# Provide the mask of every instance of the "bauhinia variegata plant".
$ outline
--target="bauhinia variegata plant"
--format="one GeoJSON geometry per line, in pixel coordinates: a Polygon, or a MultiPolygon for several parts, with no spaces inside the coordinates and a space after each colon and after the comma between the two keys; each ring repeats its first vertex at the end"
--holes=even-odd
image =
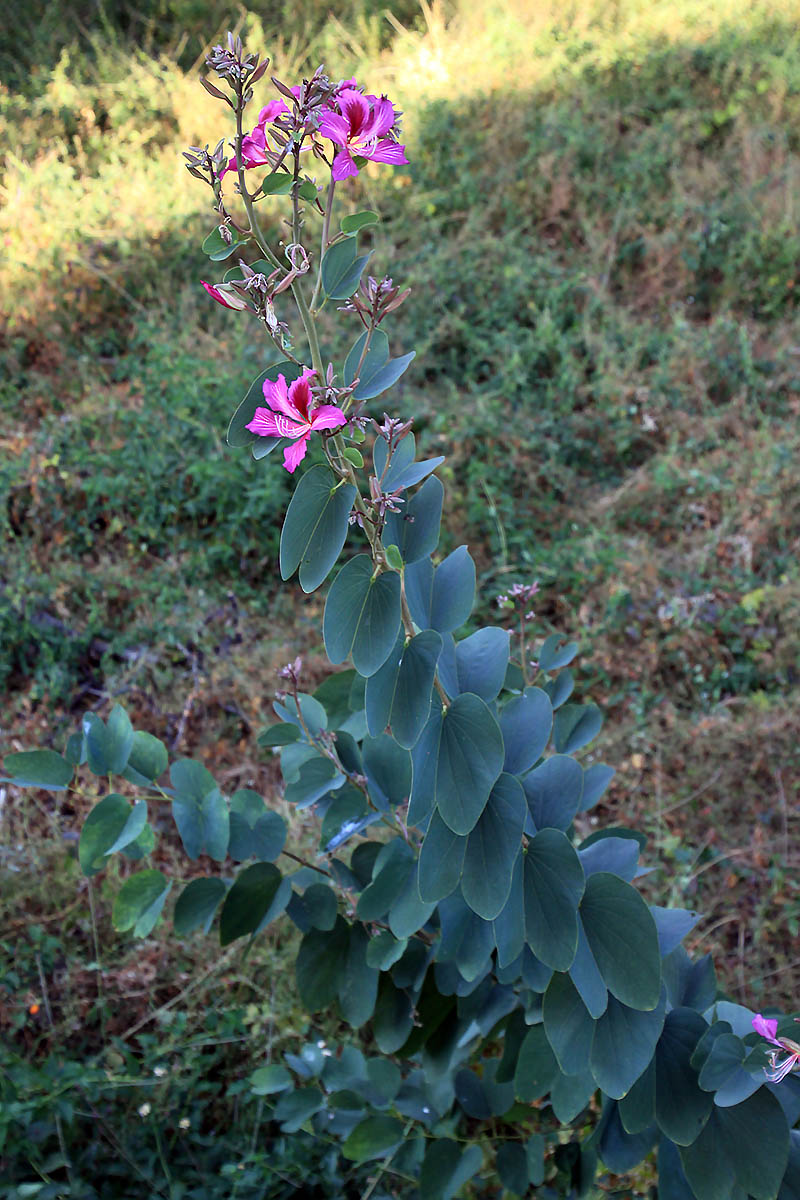
{"type": "Polygon", "coordinates": [[[83,825],[78,854],[84,874],[94,876],[117,852],[142,863],[121,886],[112,913],[117,929],[147,936],[163,911],[171,881],[145,863],[156,842],[147,807],[167,800],[188,858],[210,857],[219,867],[182,888],[173,908],[174,927],[183,936],[218,925],[222,945],[250,939],[285,913],[300,929],[296,986],[309,1014],[334,1011],[360,1036],[321,1048],[315,1041],[251,1077],[283,1132],[307,1128],[339,1141],[345,1159],[369,1161],[395,1196],[414,1186],[423,1200],[459,1195],[471,1180],[497,1180],[516,1196],[546,1183],[549,1195],[585,1195],[601,1170],[628,1172],[655,1150],[662,1200],[789,1200],[800,1195],[800,1053],[791,1016],[764,1016],[720,997],[710,956],[692,962],[681,943],[699,918],[693,912],[649,906],[635,885],[644,838],[628,829],[600,829],[580,842],[573,820],[598,802],[614,771],[579,759],[602,725],[596,706],[571,702],[574,647],[552,635],[534,653],[529,634],[534,586],[516,585],[498,600],[512,627],[484,627],[457,639],[475,604],[476,571],[466,546],[437,556],[444,490],[435,473],[443,458],[419,459],[409,414],[373,416],[373,403],[399,381],[414,354],[390,355],[386,320],[408,295],[388,278],[366,276],[370,253],[359,253],[358,234],[379,220],[375,212],[349,212],[346,183],[369,163],[406,164],[395,106],[351,80],[334,84],[320,69],[296,86],[272,79],[277,93],[246,132],[254,90],[268,66],[232,36],[210,54],[205,89],[230,107],[237,127],[232,145],[190,149],[188,170],[211,188],[218,223],[203,248],[224,277],[203,285],[215,300],[263,326],[271,363],[254,381],[229,422],[228,441],[298,480],[281,530],[280,571],[309,593],[329,583],[321,632],[334,672],[312,695],[303,690],[300,659],[283,669],[274,723],[258,740],[280,754],[286,801],[320,820],[319,854],[307,861],[288,845],[286,821],[251,789],[225,798],[207,768],[186,758],[169,764],[165,747],[115,707],[106,723],[90,712],[62,755],[45,749],[5,757],[6,777],[21,787],[78,788],[86,770],[102,779],[100,798],[83,825]],[[276,246],[265,237],[258,211],[274,197],[287,197],[289,238],[276,246]],[[344,341],[329,359],[322,351],[318,317],[338,308],[344,341]],[[139,799],[103,791],[115,775],[127,781],[139,799]],[[344,190],[346,211],[336,225],[333,211],[344,190]]]}

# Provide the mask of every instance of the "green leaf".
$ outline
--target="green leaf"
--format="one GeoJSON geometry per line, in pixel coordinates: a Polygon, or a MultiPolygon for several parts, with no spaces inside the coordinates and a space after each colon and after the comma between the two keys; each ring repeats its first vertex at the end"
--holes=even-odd
{"type": "Polygon", "coordinates": [[[697,1072],[691,1065],[691,1056],[708,1026],[700,1014],[688,1008],[676,1008],[666,1015],[664,1027],[655,1052],[655,1114],[658,1125],[663,1134],[677,1144],[687,1146],[694,1142],[709,1117],[713,1104],[713,1095],[700,1089],[697,1072]]]}
{"type": "Polygon", "coordinates": [[[330,792],[343,786],[346,778],[328,758],[317,755],[302,765],[297,779],[290,783],[285,790],[284,799],[300,809],[307,808],[330,792]]]}
{"type": "Polygon", "coordinates": [[[559,1075],[552,1088],[550,1098],[554,1113],[562,1124],[571,1124],[575,1119],[588,1105],[596,1089],[596,1083],[588,1070],[580,1074],[572,1075],[559,1075]]]}
{"type": "Polygon", "coordinates": [[[424,558],[408,566],[405,572],[406,593],[412,618],[421,629],[432,628],[443,634],[452,632],[466,621],[472,610],[475,592],[475,566],[466,546],[460,546],[444,559],[434,572],[430,559],[424,558]]]}
{"type": "Polygon", "coordinates": [[[340,988],[349,945],[349,925],[338,916],[332,931],[311,929],[302,940],[295,964],[298,989],[302,1003],[311,1013],[330,1006],[334,1003],[340,988]]]}
{"type": "Polygon", "coordinates": [[[401,622],[400,577],[396,572],[385,572],[373,577],[374,569],[370,555],[361,554],[345,563],[331,585],[326,601],[323,620],[323,634],[327,652],[332,664],[342,663],[350,654],[358,674],[368,677],[376,672],[392,651],[401,622]]]}
{"type": "Polygon", "coordinates": [[[214,877],[192,879],[186,886],[176,902],[173,919],[176,933],[184,937],[200,927],[204,934],[208,933],[217,910],[227,890],[224,880],[214,877]]]}
{"type": "Polygon", "coordinates": [[[429,816],[433,805],[436,772],[443,716],[441,704],[434,698],[431,706],[430,713],[419,737],[412,750],[412,787],[407,816],[407,822],[409,826],[419,825],[429,816]]]}
{"type": "Polygon", "coordinates": [[[173,816],[187,854],[193,860],[204,852],[221,863],[227,856],[229,836],[229,815],[227,806],[212,776],[203,765],[185,758],[172,764],[170,777],[174,790],[172,805],[173,816]]]}
{"type": "Polygon", "coordinates": [[[395,1149],[404,1139],[404,1125],[399,1119],[384,1115],[370,1116],[359,1123],[345,1140],[342,1146],[342,1152],[345,1157],[355,1162],[364,1162],[383,1157],[395,1149]]]}
{"type": "Polygon", "coordinates": [[[393,1054],[405,1044],[414,1025],[411,1002],[407,991],[396,988],[388,974],[380,977],[378,997],[373,1020],[373,1032],[379,1049],[385,1054],[393,1054]]]}
{"type": "Polygon", "coordinates": [[[601,1119],[596,1131],[597,1148],[604,1164],[616,1173],[632,1170],[644,1159],[652,1147],[658,1132],[653,1125],[635,1135],[627,1133],[620,1118],[618,1105],[612,1100],[605,1105],[601,1119]]]}
{"type": "Polygon", "coordinates": [[[402,891],[412,869],[414,860],[412,853],[402,839],[396,838],[384,845],[376,859],[371,883],[364,889],[359,897],[356,910],[357,916],[363,921],[375,921],[383,918],[402,891]]]}
{"type": "Polygon", "coordinates": [[[250,1077],[251,1092],[255,1095],[268,1095],[287,1090],[293,1086],[292,1078],[286,1068],[278,1064],[271,1064],[254,1071],[250,1077]]]}
{"type": "Polygon", "coordinates": [[[298,195],[307,201],[312,202],[316,199],[319,190],[313,180],[305,179],[298,185],[298,195]]]}
{"type": "Polygon", "coordinates": [[[579,763],[567,755],[556,754],[545,760],[541,765],[524,777],[522,782],[531,819],[535,829],[554,828],[564,831],[568,830],[580,806],[583,784],[583,772],[579,763]]]}
{"type": "Polygon", "coordinates": [[[608,999],[608,991],[588,943],[579,912],[578,919],[578,941],[575,957],[569,971],[570,977],[592,1017],[596,1019],[606,1010],[608,999]]]}
{"type": "Polygon", "coordinates": [[[425,903],[438,901],[450,895],[455,889],[460,881],[467,843],[467,839],[456,834],[447,826],[436,811],[434,810],[421,848],[418,863],[418,885],[420,897],[425,903]]]}
{"type": "MultiPolygon", "coordinates": [[[[355,382],[357,370],[359,379],[358,392],[362,389],[368,391],[371,379],[386,363],[389,357],[388,338],[382,330],[378,329],[373,332],[366,355],[364,355],[364,349],[369,335],[366,329],[356,341],[348,354],[343,367],[343,381],[348,388],[355,382]]],[[[357,397],[368,400],[370,395],[357,397]]]]}
{"type": "Polygon", "coordinates": [[[385,550],[386,560],[389,566],[393,569],[399,571],[403,570],[403,560],[398,546],[391,543],[385,546],[385,550]]]}
{"type": "Polygon", "coordinates": [[[367,948],[366,957],[367,963],[382,972],[387,971],[397,962],[406,950],[408,943],[407,939],[396,939],[389,930],[381,930],[371,939],[367,948]]]}
{"type": "Polygon", "coordinates": [[[655,1058],[648,1066],[618,1103],[620,1116],[624,1129],[630,1133],[640,1133],[655,1123],[655,1083],[656,1079],[655,1058]]]}
{"type": "Polygon", "coordinates": [[[133,740],[127,764],[122,774],[125,779],[132,783],[141,786],[151,783],[166,771],[168,764],[168,754],[165,745],[156,737],[144,731],[136,731],[133,736],[133,740]]]}
{"type": "Polygon", "coordinates": [[[126,767],[133,744],[134,735],[130,721],[124,709],[119,705],[115,705],[110,714],[106,725],[93,713],[86,714],[83,721],[83,731],[86,743],[88,764],[91,771],[98,775],[121,774],[126,767]]]}
{"type": "Polygon", "coordinates": [[[287,696],[284,703],[275,700],[273,707],[277,715],[287,722],[296,726],[301,739],[305,740],[305,726],[312,737],[316,737],[319,733],[328,728],[328,719],[326,710],[319,698],[321,688],[312,696],[302,692],[298,693],[299,711],[293,695],[287,696]]]}
{"type": "Polygon", "coordinates": [[[291,191],[293,183],[293,176],[285,172],[274,172],[265,176],[260,186],[260,189],[263,195],[283,195],[287,194],[291,191]]]}
{"type": "Polygon", "coordinates": [[[361,229],[378,223],[380,218],[378,214],[371,210],[365,210],[344,216],[341,221],[341,227],[343,232],[349,235],[357,232],[361,229]]]}
{"type": "Polygon", "coordinates": [[[538,1187],[544,1180],[544,1162],[545,1142],[543,1136],[538,1133],[534,1133],[529,1138],[525,1146],[529,1177],[530,1183],[538,1187]]]}
{"type": "Polygon", "coordinates": [[[382,538],[385,546],[396,543],[403,563],[411,564],[427,557],[435,551],[439,541],[444,488],[437,476],[430,476],[399,512],[387,512],[382,538]]]}
{"type": "Polygon", "coordinates": [[[132,929],[135,937],[145,937],[151,932],[160,914],[171,885],[158,870],[145,870],[130,877],[123,885],[114,902],[112,912],[112,923],[115,929],[121,933],[132,929]]]}
{"type": "Polygon", "coordinates": [[[303,895],[303,899],[307,916],[312,927],[321,930],[332,930],[336,922],[338,911],[337,895],[331,887],[324,883],[317,883],[307,887],[303,895]]]}
{"type": "Polygon", "coordinates": [[[317,1086],[309,1086],[285,1093],[281,1095],[273,1114],[273,1119],[280,1123],[282,1131],[288,1133],[297,1133],[307,1121],[324,1107],[324,1095],[317,1086]]]}
{"type": "Polygon", "coordinates": [[[236,861],[241,862],[251,857],[264,861],[272,861],[278,857],[285,844],[287,833],[287,823],[279,813],[267,810],[260,795],[249,789],[240,789],[230,799],[230,831],[228,854],[236,861]]]}
{"type": "Polygon", "coordinates": [[[418,887],[417,872],[412,862],[405,883],[391,906],[388,916],[388,926],[396,938],[401,939],[410,937],[427,923],[436,907],[435,902],[426,902],[421,899],[418,887]]]}
{"type": "Polygon", "coordinates": [[[609,991],[623,1003],[632,1008],[651,1010],[658,1005],[661,989],[661,960],[655,923],[646,903],[636,889],[618,877],[606,872],[599,872],[588,877],[580,909],[582,922],[592,953],[609,991]]]}
{"type": "Polygon", "coordinates": [[[559,1073],[558,1064],[545,1034],[542,1024],[531,1026],[523,1041],[519,1053],[514,1079],[515,1096],[522,1102],[530,1103],[545,1095],[550,1089],[559,1073]]]}
{"type": "Polygon", "coordinates": [[[578,652],[578,643],[568,643],[561,648],[560,644],[563,639],[561,634],[556,633],[549,636],[542,645],[538,657],[538,668],[546,672],[552,672],[571,663],[578,652]]]}
{"type": "Polygon", "coordinates": [[[356,258],[356,239],[348,237],[330,247],[323,257],[321,265],[321,278],[323,290],[330,299],[338,300],[349,298],[357,288],[362,273],[369,259],[370,254],[356,258]]]}
{"type": "Polygon", "coordinates": [[[496,1158],[496,1169],[503,1186],[515,1195],[522,1197],[528,1193],[528,1167],[526,1151],[520,1143],[507,1141],[501,1144],[497,1151],[496,1158]]]}
{"type": "Polygon", "coordinates": [[[289,504],[281,535],[280,552],[280,569],[283,580],[289,579],[298,567],[301,587],[307,593],[312,592],[324,581],[337,559],[346,539],[349,517],[356,491],[352,485],[337,486],[336,478],[325,465],[313,466],[302,476],[289,504]]]}
{"type": "Polygon", "coordinates": [[[508,665],[509,647],[509,631],[495,627],[481,628],[456,645],[454,657],[449,661],[443,656],[439,668],[441,682],[450,696],[466,693],[473,693],[488,703],[495,699],[503,686],[508,665]]]}
{"type": "MultiPolygon", "coordinates": [[[[362,369],[361,381],[354,391],[354,397],[359,400],[367,400],[378,396],[394,385],[409,367],[416,355],[416,351],[412,351],[407,354],[390,359],[378,369],[373,370],[367,379],[362,369]]],[[[403,481],[396,481],[388,490],[411,486],[430,472],[426,471],[416,480],[410,478],[403,481]]],[[[443,458],[437,459],[435,465],[439,465],[443,458]]],[[[430,470],[436,469],[431,465],[430,470]]]]}
{"type": "Polygon", "coordinates": [[[365,697],[368,727],[373,735],[390,725],[393,736],[400,746],[410,749],[416,744],[423,729],[430,706],[437,661],[441,652],[442,638],[433,630],[422,631],[404,646],[404,636],[401,628],[395,646],[382,667],[368,679],[365,697]]]}
{"type": "Polygon", "coordinates": [[[587,1071],[594,1032],[594,1022],[568,975],[556,972],[552,977],[544,997],[543,1006],[544,1027],[549,1043],[555,1054],[562,1072],[567,1076],[581,1074],[587,1071]]]}
{"type": "Polygon", "coordinates": [[[366,955],[369,939],[362,925],[354,924],[349,929],[349,942],[344,962],[338,992],[339,1004],[343,1018],[351,1028],[359,1028],[372,1017],[375,1006],[379,972],[367,962],[366,955]]]}
{"type": "Polygon", "coordinates": [[[775,1200],[788,1159],[789,1147],[789,1133],[785,1116],[778,1101],[765,1087],[731,1109],[714,1106],[708,1120],[696,1141],[688,1147],[679,1147],[680,1158],[689,1184],[699,1200],[728,1200],[734,1182],[742,1192],[760,1200],[775,1200]]]}
{"type": "Polygon", "coordinates": [[[450,1200],[461,1193],[464,1186],[481,1168],[483,1159],[481,1148],[473,1143],[463,1150],[459,1143],[446,1138],[439,1137],[431,1140],[428,1145],[420,1174],[420,1195],[427,1200],[450,1200]]]}
{"type": "Polygon", "coordinates": [[[565,705],[558,710],[554,719],[554,740],[556,751],[563,754],[571,754],[586,745],[594,739],[602,726],[603,718],[599,708],[593,705],[565,705]]]}
{"type": "Polygon", "coordinates": [[[245,427],[253,420],[257,408],[266,406],[263,386],[266,381],[275,382],[282,374],[288,386],[302,375],[302,368],[296,364],[289,361],[282,361],[269,367],[254,378],[245,395],[232,416],[227,432],[227,444],[232,447],[242,448],[256,442],[277,444],[285,439],[262,437],[245,427]]]}
{"type": "Polygon", "coordinates": [[[512,774],[522,774],[535,764],[546,748],[552,728],[553,712],[549,697],[540,688],[528,687],[523,694],[511,699],[503,708],[498,719],[503,734],[506,756],[504,769],[512,774]]]}
{"type": "Polygon", "coordinates": [[[442,819],[455,833],[466,835],[474,828],[487,803],[491,790],[502,770],[504,751],[501,731],[485,702],[475,695],[465,693],[454,700],[443,716],[441,726],[436,764],[434,799],[442,819]]]}
{"type": "Polygon", "coordinates": [[[384,808],[390,805],[395,806],[407,801],[411,788],[412,770],[410,754],[392,738],[384,733],[375,738],[364,738],[362,745],[363,753],[363,771],[367,779],[371,796],[377,807],[384,808]]]}
{"type": "Polygon", "coordinates": [[[759,1088],[765,1079],[760,1068],[756,1076],[744,1068],[747,1048],[742,1040],[732,1033],[722,1033],[714,1041],[700,1071],[699,1086],[713,1096],[714,1103],[721,1107],[729,1107],[745,1100],[759,1088]]]}
{"type": "Polygon", "coordinates": [[[232,255],[235,251],[248,242],[250,238],[240,236],[235,229],[229,229],[230,241],[225,240],[217,227],[206,237],[202,244],[202,251],[213,261],[223,261],[232,255]]]}
{"type": "Polygon", "coordinates": [[[605,792],[616,772],[614,768],[602,763],[596,763],[584,769],[584,784],[582,798],[582,811],[588,811],[595,805],[605,792]]]}
{"type": "Polygon", "coordinates": [[[241,937],[254,934],[283,912],[291,896],[291,885],[273,864],[258,862],[244,869],[236,878],[225,900],[220,919],[220,945],[225,946],[241,937]]]}
{"type": "Polygon", "coordinates": [[[74,769],[66,759],[53,750],[45,749],[7,754],[4,758],[4,770],[9,773],[4,780],[21,787],[38,787],[51,790],[64,790],[72,780],[74,769]]]}
{"type": "Polygon", "coordinates": [[[501,913],[510,893],[514,865],[519,852],[526,810],[525,797],[520,782],[512,775],[503,772],[494,784],[485,807],[467,840],[461,885],[463,898],[472,910],[485,920],[494,920],[501,913]]]}
{"type": "MultiPolygon", "coordinates": [[[[346,446],[343,451],[343,457],[358,469],[364,468],[364,458],[360,451],[354,446],[346,446]]],[[[390,561],[390,565],[399,570],[402,566],[402,560],[395,562],[390,561]]],[[[387,561],[389,561],[389,556],[387,553],[387,561]]]]}
{"type": "Polygon", "coordinates": [[[650,1063],[664,1023],[665,1000],[664,996],[654,1011],[641,1011],[629,1008],[610,995],[606,1011],[596,1022],[590,1065],[597,1084],[610,1097],[618,1099],[626,1093],[650,1063]]]}
{"type": "Polygon", "coordinates": [[[563,833],[553,829],[544,829],[531,839],[524,856],[523,876],[526,940],[534,954],[546,965],[558,971],[568,970],[574,960],[578,941],[578,908],[584,889],[585,879],[577,854],[563,833]]]}
{"type": "Polygon", "coordinates": [[[110,794],[95,805],[84,822],[80,836],[78,850],[79,863],[85,876],[92,876],[105,867],[108,856],[135,841],[143,831],[147,820],[147,803],[141,800],[134,808],[122,795],[110,794]]]}
{"type": "Polygon", "coordinates": [[[503,908],[493,922],[494,939],[497,949],[497,963],[500,968],[505,968],[521,957],[525,943],[525,916],[523,892],[523,854],[520,848],[510,872],[510,888],[507,900],[503,908]]]}

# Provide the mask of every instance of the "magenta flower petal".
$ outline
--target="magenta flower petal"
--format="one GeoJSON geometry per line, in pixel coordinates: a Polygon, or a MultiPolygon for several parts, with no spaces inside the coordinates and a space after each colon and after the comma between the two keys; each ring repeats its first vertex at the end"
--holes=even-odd
{"type": "Polygon", "coordinates": [[[349,150],[345,148],[339,151],[333,161],[332,168],[332,178],[336,181],[340,181],[352,176],[358,176],[358,170],[350,154],[349,150]]]}
{"type": "Polygon", "coordinates": [[[335,429],[340,427],[346,423],[347,418],[343,412],[339,407],[332,405],[322,405],[311,414],[310,421],[312,430],[331,429],[335,429]]]}
{"type": "Polygon", "coordinates": [[[371,117],[367,125],[361,132],[360,136],[364,139],[378,137],[386,133],[394,124],[396,117],[394,106],[388,99],[382,98],[375,101],[371,117]]]}
{"type": "Polygon", "coordinates": [[[274,437],[278,437],[282,436],[277,426],[274,414],[268,409],[259,406],[256,410],[253,419],[244,427],[260,436],[274,437]]]}
{"type": "Polygon", "coordinates": [[[365,154],[373,161],[398,165],[409,163],[405,154],[405,147],[389,139],[380,139],[375,147],[365,154]]]}
{"type": "Polygon", "coordinates": [[[350,129],[349,124],[344,117],[330,109],[326,109],[320,116],[318,131],[322,136],[327,138],[342,147],[346,147],[350,129]]]}
{"type": "Polygon", "coordinates": [[[780,1046],[776,1036],[778,1023],[777,1019],[771,1019],[765,1018],[759,1013],[752,1020],[752,1026],[757,1033],[774,1044],[780,1046]]]}
{"type": "Polygon", "coordinates": [[[201,280],[202,285],[209,295],[226,308],[240,311],[248,308],[249,306],[246,300],[235,292],[227,289],[223,290],[224,286],[218,287],[201,280]]]}
{"type": "Polygon", "coordinates": [[[305,456],[307,448],[307,444],[309,433],[304,435],[284,450],[284,465],[287,471],[293,473],[305,456]]]}
{"type": "Polygon", "coordinates": [[[371,112],[369,102],[363,94],[354,89],[344,89],[337,94],[337,102],[344,118],[349,125],[351,138],[361,137],[370,120],[371,112]]]}
{"type": "Polygon", "coordinates": [[[289,397],[285,378],[281,373],[275,381],[265,380],[262,388],[265,399],[270,408],[275,412],[280,412],[292,420],[300,420],[300,416],[289,397]]]}
{"type": "Polygon", "coordinates": [[[281,99],[274,99],[259,111],[258,125],[262,127],[283,113],[289,111],[287,106],[281,99]]]}

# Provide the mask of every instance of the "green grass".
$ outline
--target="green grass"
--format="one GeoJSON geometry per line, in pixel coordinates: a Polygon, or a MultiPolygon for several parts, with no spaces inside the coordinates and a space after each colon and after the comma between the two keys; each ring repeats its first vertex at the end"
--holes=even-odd
{"type": "MultiPolygon", "coordinates": [[[[800,767],[792,731],[798,691],[798,332],[800,54],[796,3],[577,3],[570,12],[508,0],[506,4],[395,9],[399,30],[368,5],[327,21],[327,6],[282,11],[275,69],[290,72],[326,59],[334,75],[356,72],[403,104],[411,164],[406,171],[365,172],[351,192],[353,205],[380,209],[373,265],[414,290],[388,329],[393,352],[419,351],[392,404],[413,418],[425,449],[447,454],[448,547],[468,540],[478,562],[484,618],[508,582],[538,578],[541,635],[558,628],[581,638],[577,688],[609,714],[599,752],[620,770],[598,819],[647,828],[651,896],[705,911],[696,944],[715,951],[721,983],[735,999],[792,1004],[791,965],[800,912],[796,885],[800,767]]],[[[223,444],[227,419],[267,355],[246,318],[217,309],[197,285],[209,268],[198,248],[210,216],[179,164],[181,146],[221,135],[216,108],[185,73],[224,14],[202,3],[146,7],[144,25],[120,5],[57,57],[55,28],[43,17],[0,98],[3,143],[0,284],[8,306],[0,344],[0,674],[3,742],[38,745],[82,710],[121,694],[154,731],[189,754],[202,747],[213,770],[262,772],[267,791],[275,782],[254,748],[254,734],[270,709],[275,666],[302,648],[318,676],[320,602],[278,584],[275,558],[290,481],[272,460],[259,464],[223,444]]],[[[67,904],[77,885],[52,816],[31,822],[31,842],[67,904]]],[[[8,911],[48,915],[28,862],[0,864],[15,880],[8,911]]],[[[57,952],[82,972],[91,958],[83,897],[81,929],[69,929],[57,952]]],[[[12,1002],[17,1017],[41,990],[32,949],[12,1002]]],[[[47,1056],[25,1019],[13,1028],[14,1054],[47,1056]]],[[[325,331],[335,362],[357,333],[336,320],[325,331]]],[[[276,14],[265,5],[249,23],[270,30],[276,14]]],[[[81,1053],[99,1050],[94,1014],[81,1053]]],[[[11,820],[22,820],[20,798],[10,797],[11,820]]],[[[186,1021],[203,1023],[193,1000],[186,1021]]],[[[63,999],[74,1019],[77,992],[63,999]]]]}

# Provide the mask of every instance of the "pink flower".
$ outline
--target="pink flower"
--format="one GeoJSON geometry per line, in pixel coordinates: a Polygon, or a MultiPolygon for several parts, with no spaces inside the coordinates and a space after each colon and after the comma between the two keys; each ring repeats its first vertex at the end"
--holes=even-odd
{"type": "Polygon", "coordinates": [[[293,439],[293,444],[284,450],[284,466],[290,473],[294,472],[306,453],[308,439],[313,431],[338,429],[348,419],[339,407],[332,405],[322,405],[311,409],[312,399],[309,381],[317,372],[305,368],[301,377],[288,386],[284,377],[281,373],[275,382],[266,380],[263,385],[264,396],[269,408],[258,407],[253,418],[245,428],[261,436],[293,439]]]}
{"type": "Polygon", "coordinates": [[[782,1081],[789,1073],[800,1066],[800,1045],[790,1039],[777,1037],[778,1020],[764,1018],[761,1014],[757,1014],[752,1020],[752,1025],[755,1031],[779,1049],[769,1053],[770,1068],[765,1069],[768,1081],[775,1083],[782,1081]],[[786,1052],[787,1058],[779,1059],[778,1051],[786,1052]]]}
{"type": "Polygon", "coordinates": [[[250,307],[244,298],[224,284],[216,285],[209,284],[208,282],[201,280],[202,285],[209,295],[222,305],[229,309],[240,310],[248,309],[250,307]]]}
{"type": "MultiPolygon", "coordinates": [[[[267,165],[266,125],[288,110],[287,106],[282,100],[276,99],[261,109],[257,124],[251,132],[243,136],[242,143],[242,151],[243,167],[247,169],[267,165]]],[[[238,163],[235,154],[221,174],[238,170],[238,163]]]]}
{"type": "Polygon", "coordinates": [[[393,127],[399,115],[387,98],[363,94],[355,88],[345,87],[338,91],[335,102],[339,110],[325,109],[320,116],[318,133],[340,147],[333,161],[332,178],[337,181],[359,174],[353,156],[365,158],[373,161],[394,164],[406,164],[405,148],[387,135],[393,127]]]}

